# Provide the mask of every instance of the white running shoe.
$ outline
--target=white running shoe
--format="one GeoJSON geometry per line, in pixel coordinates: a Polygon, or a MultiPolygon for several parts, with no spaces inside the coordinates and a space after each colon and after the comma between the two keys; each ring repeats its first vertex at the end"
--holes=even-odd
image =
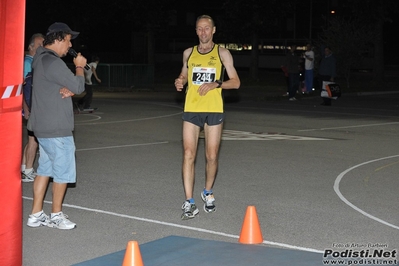
{"type": "Polygon", "coordinates": [[[215,201],[215,199],[213,193],[207,193],[205,196],[204,192],[201,192],[201,197],[204,203],[204,211],[208,213],[214,212],[216,211],[216,207],[214,203],[215,201]]]}
{"type": "Polygon", "coordinates": [[[22,171],[22,182],[33,182],[36,176],[36,174],[34,170],[32,168],[32,170],[28,172],[22,171]]]}
{"type": "Polygon", "coordinates": [[[63,212],[60,212],[55,215],[51,217],[47,226],[53,228],[55,228],[65,230],[74,229],[76,226],[77,225],[69,220],[67,215],[63,214],[63,212]]]}
{"type": "Polygon", "coordinates": [[[39,216],[32,215],[34,214],[29,215],[29,218],[27,224],[30,227],[34,227],[47,226],[49,222],[49,217],[42,211],[39,216]]]}
{"type": "Polygon", "coordinates": [[[186,220],[194,218],[199,212],[198,208],[196,207],[195,203],[190,203],[187,199],[183,204],[181,208],[182,208],[183,212],[182,216],[181,214],[181,219],[184,220],[186,220]]]}

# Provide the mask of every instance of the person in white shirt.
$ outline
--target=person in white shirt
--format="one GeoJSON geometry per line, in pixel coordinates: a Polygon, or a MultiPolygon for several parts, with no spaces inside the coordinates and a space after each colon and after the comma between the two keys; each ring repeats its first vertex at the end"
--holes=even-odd
{"type": "Polygon", "coordinates": [[[95,109],[91,107],[92,100],[93,96],[92,81],[92,76],[93,74],[95,78],[98,83],[101,83],[101,79],[99,79],[99,78],[96,71],[97,65],[98,65],[100,60],[98,56],[93,56],[92,61],[89,65],[91,69],[87,70],[85,69],[84,73],[85,75],[85,92],[86,92],[85,96],[78,101],[79,108],[83,109],[85,111],[91,111],[95,109]]]}
{"type": "Polygon", "coordinates": [[[314,53],[312,49],[312,45],[311,44],[307,44],[307,50],[304,54],[305,64],[305,85],[306,89],[305,93],[309,93],[312,92],[313,88],[313,82],[314,76],[313,72],[314,66],[314,53]]]}

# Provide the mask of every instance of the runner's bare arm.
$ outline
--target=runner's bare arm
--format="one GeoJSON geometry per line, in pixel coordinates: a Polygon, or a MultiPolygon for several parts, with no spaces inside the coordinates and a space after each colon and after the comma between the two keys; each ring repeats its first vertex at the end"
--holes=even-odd
{"type": "Polygon", "coordinates": [[[234,66],[233,58],[229,50],[221,47],[220,50],[220,55],[223,65],[224,65],[229,78],[229,80],[223,81],[222,85],[220,86],[224,89],[238,89],[240,86],[240,80],[236,70],[234,66]]]}
{"type": "Polygon", "coordinates": [[[185,84],[187,83],[188,79],[187,74],[188,76],[188,71],[187,64],[188,58],[192,51],[192,48],[187,48],[183,53],[183,65],[181,71],[178,78],[176,79],[174,84],[176,88],[177,91],[182,91],[185,84]]]}

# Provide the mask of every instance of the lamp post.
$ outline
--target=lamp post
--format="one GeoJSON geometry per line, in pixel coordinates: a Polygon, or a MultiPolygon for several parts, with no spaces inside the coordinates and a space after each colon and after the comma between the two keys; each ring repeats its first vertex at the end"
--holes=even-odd
{"type": "Polygon", "coordinates": [[[312,19],[313,5],[312,0],[310,0],[310,6],[309,10],[310,14],[309,18],[310,16],[309,29],[309,42],[311,42],[312,38],[312,19]]]}

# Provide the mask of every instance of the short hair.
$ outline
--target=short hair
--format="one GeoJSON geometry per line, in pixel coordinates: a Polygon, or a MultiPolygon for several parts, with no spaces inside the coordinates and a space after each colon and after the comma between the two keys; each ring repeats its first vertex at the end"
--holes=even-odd
{"type": "Polygon", "coordinates": [[[39,33],[34,33],[36,34],[33,34],[29,41],[28,47],[33,47],[35,43],[35,39],[39,37],[44,39],[45,38],[43,34],[39,33]]]}
{"type": "Polygon", "coordinates": [[[209,19],[211,21],[212,25],[212,27],[215,27],[215,23],[212,17],[208,15],[200,15],[202,16],[198,16],[196,21],[196,25],[200,19],[209,19]]]}
{"type": "Polygon", "coordinates": [[[332,48],[331,50],[330,46],[325,46],[324,48],[324,52],[327,48],[332,54],[332,48]]]}
{"type": "Polygon", "coordinates": [[[93,55],[92,58],[92,62],[100,61],[100,59],[97,55],[93,55]]]}
{"type": "Polygon", "coordinates": [[[71,34],[66,32],[61,31],[57,32],[49,33],[44,37],[43,46],[54,44],[56,40],[60,41],[64,40],[67,35],[71,35],[71,34]]]}

